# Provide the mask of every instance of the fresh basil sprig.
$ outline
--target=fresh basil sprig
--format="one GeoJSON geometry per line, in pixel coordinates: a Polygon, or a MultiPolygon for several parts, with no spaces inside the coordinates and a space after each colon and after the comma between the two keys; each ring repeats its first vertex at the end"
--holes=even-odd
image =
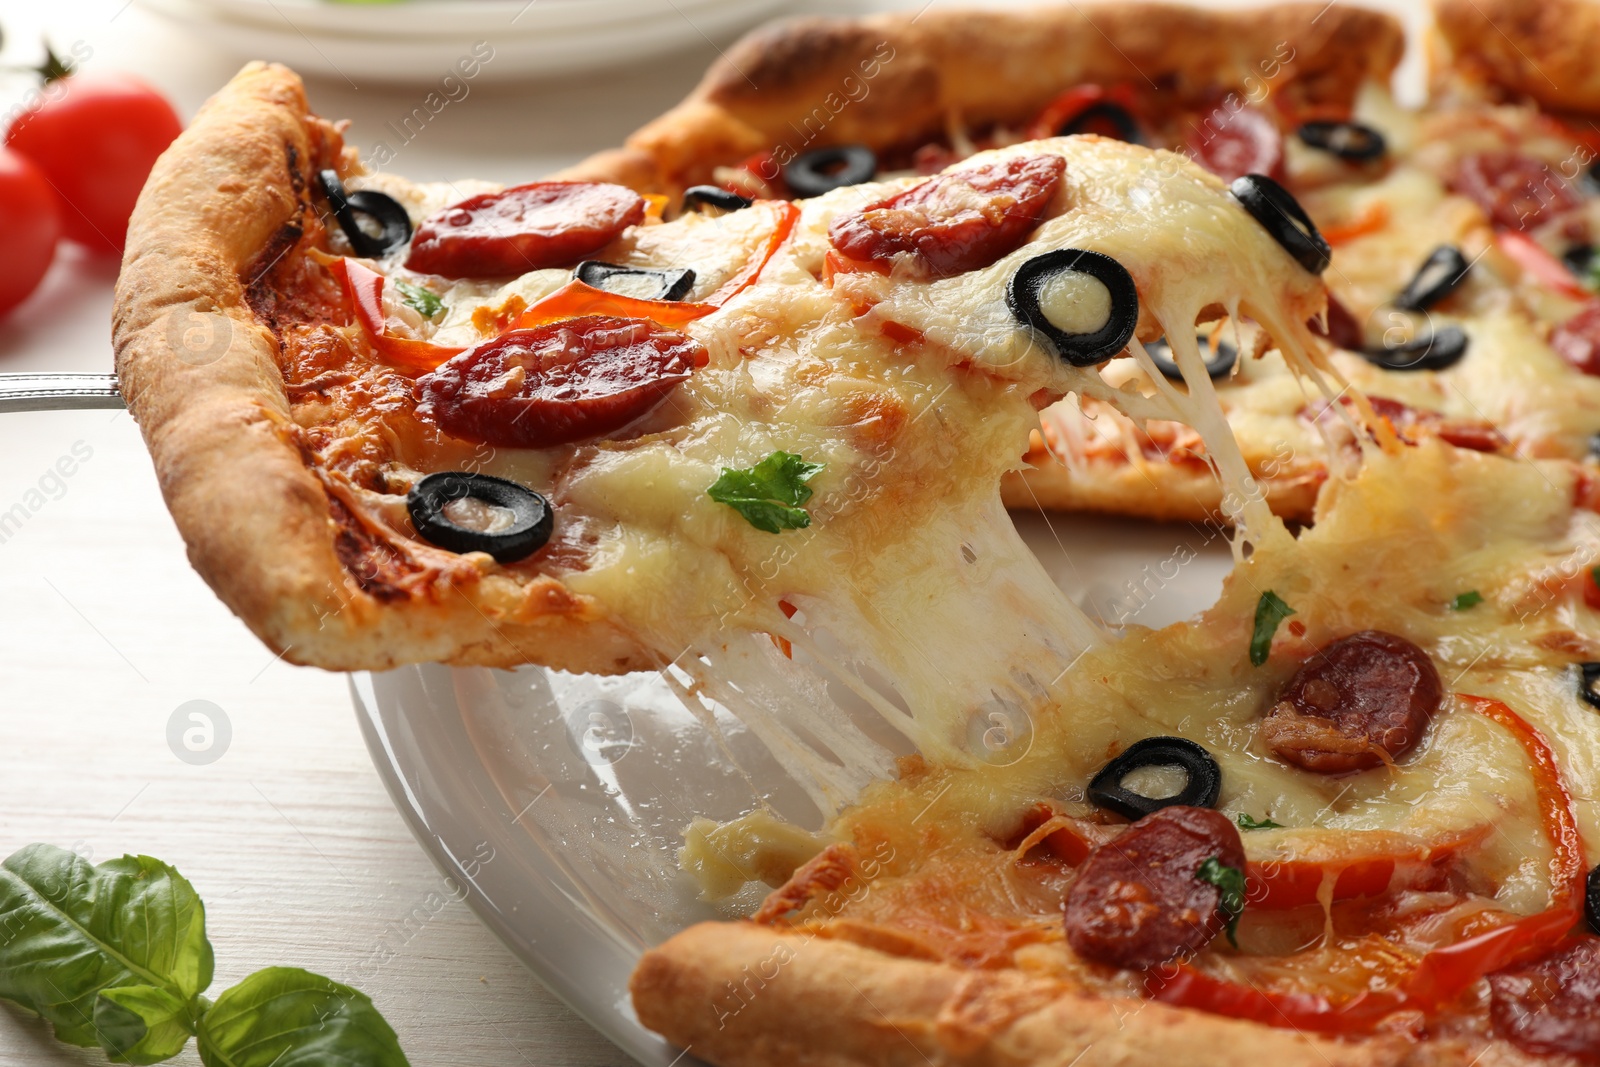
{"type": "Polygon", "coordinates": [[[299,969],[269,967],[224,992],[213,1005],[203,994],[213,980],[214,954],[205,932],[205,906],[190,883],[172,867],[149,856],[127,856],[95,866],[70,851],[36,843],[0,863],[0,996],[50,1021],[59,1041],[85,1047],[99,1046],[114,1063],[152,1064],[171,1059],[197,1034],[201,1059],[209,1067],[300,1067],[336,1063],[344,1067],[409,1067],[395,1035],[367,997],[351,988],[299,969]]]}
{"type": "Polygon", "coordinates": [[[708,495],[714,500],[734,508],[754,527],[769,533],[808,527],[812,518],[802,506],[814,493],[806,483],[824,468],[824,464],[807,462],[801,456],[783,451],[775,451],[749,469],[723,468],[720,477],[708,488],[708,495]]]}
{"type": "Polygon", "coordinates": [[[1237,825],[1244,830],[1254,830],[1278,828],[1283,828],[1283,824],[1278,823],[1269,818],[1258,820],[1247,813],[1239,813],[1236,818],[1237,825]]]}

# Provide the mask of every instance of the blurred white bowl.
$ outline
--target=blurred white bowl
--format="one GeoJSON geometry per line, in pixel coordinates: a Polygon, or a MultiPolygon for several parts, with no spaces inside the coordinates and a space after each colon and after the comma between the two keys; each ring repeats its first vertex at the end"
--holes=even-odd
{"type": "Polygon", "coordinates": [[[479,41],[493,46],[493,60],[481,65],[481,80],[500,81],[566,74],[616,65],[735,34],[777,9],[784,0],[397,0],[391,3],[342,3],[329,0],[139,0],[145,7],[171,18],[241,57],[279,60],[304,73],[318,73],[347,80],[403,84],[431,83],[471,55],[479,41]]]}

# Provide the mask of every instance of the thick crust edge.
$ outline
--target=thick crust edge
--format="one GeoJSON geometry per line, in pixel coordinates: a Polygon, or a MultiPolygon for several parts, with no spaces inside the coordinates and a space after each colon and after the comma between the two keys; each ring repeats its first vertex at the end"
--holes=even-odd
{"type": "Polygon", "coordinates": [[[902,958],[821,936],[743,922],[697,924],[643,955],[630,984],[635,1010],[642,1024],[718,1067],[914,1067],[959,1063],[966,1067],[1121,1067],[1131,1064],[1182,1064],[1186,1067],[1234,1067],[1243,1062],[1284,1067],[1388,1067],[1404,1060],[1407,1049],[1393,1038],[1343,1043],[1136,999],[1107,999],[1082,994],[1057,981],[1008,970],[966,970],[947,964],[902,958]]]}
{"type": "Polygon", "coordinates": [[[1436,33],[1445,45],[1444,53],[1433,56],[1438,73],[1464,74],[1555,110],[1600,114],[1600,68],[1594,60],[1594,42],[1600,39],[1600,5],[1580,0],[1435,0],[1434,7],[1436,33]]]}
{"type": "Polygon", "coordinates": [[[1310,104],[1348,104],[1364,80],[1388,81],[1405,47],[1402,27],[1390,16],[1360,8],[1311,2],[1279,4],[1254,10],[1216,11],[1165,4],[1108,3],[1037,8],[1018,11],[942,9],[852,19],[811,17],[780,21],[754,31],[730,49],[680,105],[630,136],[623,148],[597,154],[559,175],[574,179],[615,181],[649,192],[678,196],[686,186],[711,180],[712,167],[734,164],[757,152],[786,146],[792,151],[860,140],[875,145],[910,145],[941,135],[954,115],[972,127],[1027,121],[1056,94],[1075,83],[1133,81],[1203,105],[1216,85],[1262,84],[1310,104]]]}
{"type": "MultiPolygon", "coordinates": [[[[316,168],[356,166],[334,127],[310,115],[300,78],[281,65],[250,64],[211,100],[157,164],[134,211],[115,297],[113,335],[121,391],[144,434],[164,496],[197,571],[262,640],[292,662],[339,670],[380,669],[420,661],[509,666],[532,661],[572,670],[612,672],[651,666],[654,659],[592,603],[548,576],[521,583],[499,574],[480,574],[469,564],[434,561],[432,585],[399,597],[352,571],[351,526],[334,520],[336,505],[309,460],[290,412],[274,333],[256,317],[247,300],[248,272],[264,271],[298,242],[312,209],[307,190],[316,168]]],[[[379,541],[376,550],[414,559],[433,551],[414,543],[390,544],[379,541]]]]}

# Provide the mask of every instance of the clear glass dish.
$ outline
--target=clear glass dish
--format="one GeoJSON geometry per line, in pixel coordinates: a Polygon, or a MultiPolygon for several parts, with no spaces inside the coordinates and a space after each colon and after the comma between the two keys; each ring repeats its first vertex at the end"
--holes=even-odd
{"type": "MultiPolygon", "coordinates": [[[[361,726],[378,771],[418,840],[482,919],[551,990],[640,1063],[657,1067],[695,1063],[638,1024],[627,996],[627,979],[640,952],[696,921],[751,912],[764,892],[758,885],[715,907],[704,903],[675,860],[683,829],[696,816],[725,821],[753,809],[759,791],[778,812],[804,824],[816,822],[816,810],[803,791],[729,713],[718,711],[727,752],[654,673],[599,678],[531,667],[509,671],[430,665],[352,676],[351,689],[361,726]]],[[[1226,541],[1213,530],[1077,517],[1020,517],[1019,529],[1066,594],[1109,621],[1158,625],[1193,614],[1213,601],[1229,563],[1226,541]]]]}

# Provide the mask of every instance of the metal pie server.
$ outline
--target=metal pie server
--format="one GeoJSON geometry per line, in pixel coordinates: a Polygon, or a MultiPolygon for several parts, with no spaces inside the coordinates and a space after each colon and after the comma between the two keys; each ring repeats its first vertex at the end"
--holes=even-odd
{"type": "Polygon", "coordinates": [[[47,410],[121,409],[127,406],[119,391],[116,375],[110,374],[40,372],[36,373],[0,373],[0,413],[47,410]]]}

